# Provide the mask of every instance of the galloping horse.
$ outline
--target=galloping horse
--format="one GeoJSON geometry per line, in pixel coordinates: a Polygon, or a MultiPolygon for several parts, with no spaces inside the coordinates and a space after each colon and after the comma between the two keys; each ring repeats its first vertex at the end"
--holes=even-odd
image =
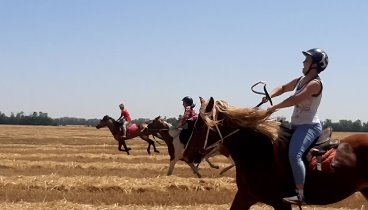
{"type": "MultiPolygon", "coordinates": [[[[287,150],[290,134],[283,129],[279,122],[268,119],[272,113],[256,108],[239,108],[228,105],[225,101],[216,101],[211,97],[208,103],[201,98],[200,114],[194,127],[192,135],[183,154],[185,161],[191,163],[201,149],[210,145],[221,143],[228,149],[235,163],[236,169],[236,181],[238,189],[230,209],[235,210],[242,210],[249,209],[254,203],[261,202],[267,204],[278,210],[292,210],[291,204],[282,202],[283,197],[292,196],[295,192],[295,186],[287,154],[287,150]]],[[[354,134],[340,140],[337,148],[330,149],[330,153],[322,156],[323,160],[321,168],[315,167],[310,163],[306,163],[307,169],[304,193],[307,204],[325,205],[337,202],[348,197],[355,192],[360,192],[368,201],[368,134],[354,134]]]]}
{"type": "Polygon", "coordinates": [[[103,127],[108,127],[111,132],[113,136],[118,142],[118,150],[121,151],[125,151],[129,156],[129,151],[132,148],[128,148],[125,142],[125,140],[132,139],[138,136],[142,139],[148,143],[147,151],[149,155],[151,153],[150,148],[152,144],[154,151],[154,152],[158,153],[160,152],[156,149],[155,142],[149,138],[149,134],[155,136],[154,133],[149,133],[143,130],[147,127],[147,123],[133,124],[132,124],[128,127],[127,132],[126,138],[121,137],[123,134],[121,128],[120,130],[121,125],[120,123],[116,121],[112,118],[107,115],[106,114],[99,122],[96,126],[97,130],[103,127]],[[124,149],[121,149],[123,145],[124,149]]]}
{"type": "MultiPolygon", "coordinates": [[[[168,147],[168,151],[170,158],[170,163],[169,168],[167,174],[168,176],[172,175],[175,165],[178,160],[182,160],[182,156],[184,149],[185,145],[179,140],[179,136],[180,130],[172,128],[172,125],[168,123],[163,119],[159,116],[147,125],[146,131],[152,132],[158,132],[163,140],[164,140],[168,147]]],[[[217,155],[221,154],[227,157],[231,160],[225,148],[214,148],[209,151],[205,152],[206,154],[205,159],[211,167],[218,169],[219,167],[214,165],[210,162],[208,158],[217,155]]],[[[198,171],[198,167],[196,167],[191,163],[187,165],[189,165],[192,169],[195,174],[199,177],[202,177],[198,171]]],[[[233,164],[223,169],[220,173],[221,175],[228,170],[232,168],[235,165],[233,164]]]]}

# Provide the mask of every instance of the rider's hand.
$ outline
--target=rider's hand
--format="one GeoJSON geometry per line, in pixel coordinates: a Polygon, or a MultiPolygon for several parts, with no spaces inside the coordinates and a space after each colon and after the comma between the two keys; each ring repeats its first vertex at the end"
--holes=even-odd
{"type": "Polygon", "coordinates": [[[262,99],[262,103],[264,103],[268,102],[268,99],[265,95],[262,99]]]}
{"type": "Polygon", "coordinates": [[[276,106],[271,106],[267,108],[267,112],[274,112],[276,110],[276,106]]]}

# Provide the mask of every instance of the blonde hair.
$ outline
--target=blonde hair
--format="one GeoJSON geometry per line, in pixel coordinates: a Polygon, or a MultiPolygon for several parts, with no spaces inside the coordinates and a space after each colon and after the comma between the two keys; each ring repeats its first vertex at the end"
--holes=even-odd
{"type": "Polygon", "coordinates": [[[288,134],[280,127],[281,123],[277,121],[269,118],[273,112],[268,111],[257,108],[237,107],[231,106],[227,102],[223,100],[215,101],[213,113],[214,119],[206,118],[204,120],[208,126],[213,127],[219,124],[225,124],[232,127],[242,127],[254,129],[270,138],[272,141],[276,141],[278,139],[284,139],[288,134]],[[216,120],[218,113],[220,113],[223,115],[223,119],[219,120],[216,120]]]}

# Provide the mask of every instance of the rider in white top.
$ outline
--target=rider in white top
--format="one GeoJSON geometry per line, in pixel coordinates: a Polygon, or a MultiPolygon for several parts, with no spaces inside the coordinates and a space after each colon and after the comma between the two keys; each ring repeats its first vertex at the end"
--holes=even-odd
{"type": "MultiPolygon", "coordinates": [[[[318,117],[317,111],[321,101],[322,95],[322,83],[319,77],[318,77],[314,80],[321,83],[321,90],[319,94],[312,97],[306,99],[298,104],[294,106],[294,110],[292,115],[291,120],[292,125],[311,124],[316,123],[320,123],[320,121],[318,117]]],[[[301,77],[297,85],[296,91],[295,91],[294,95],[296,95],[300,93],[306,86],[307,85],[302,86],[301,82],[306,77],[301,77]]]]}
{"type": "MultiPolygon", "coordinates": [[[[286,202],[297,204],[305,204],[304,193],[305,172],[306,170],[302,158],[304,153],[319,136],[322,131],[322,126],[320,120],[318,119],[317,112],[322,96],[322,83],[319,77],[319,73],[323,71],[328,66],[328,56],[323,50],[316,48],[302,52],[305,56],[303,71],[304,76],[294,79],[291,81],[274,89],[270,95],[271,98],[296,89],[295,93],[293,95],[279,103],[268,108],[269,111],[273,111],[277,109],[294,106],[294,109],[291,121],[293,132],[289,146],[289,159],[293,174],[296,187],[297,196],[288,197],[283,199],[286,202]]],[[[263,102],[267,102],[267,98],[263,98],[263,102]]]]}

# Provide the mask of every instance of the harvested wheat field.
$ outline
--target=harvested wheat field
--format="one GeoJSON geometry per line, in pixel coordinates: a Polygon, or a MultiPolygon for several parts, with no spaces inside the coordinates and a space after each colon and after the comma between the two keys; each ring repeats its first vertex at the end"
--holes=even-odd
{"type": "MultiPolygon", "coordinates": [[[[0,125],[0,209],[116,209],[139,210],[144,209],[151,210],[174,209],[187,210],[191,209],[208,210],[217,210],[228,209],[235,193],[234,169],[229,170],[223,177],[218,174],[220,170],[210,168],[207,163],[202,163],[200,167],[203,178],[199,179],[193,174],[188,166],[181,162],[176,165],[173,176],[165,176],[168,166],[169,159],[166,146],[163,141],[158,140],[160,153],[147,154],[146,150],[147,146],[146,142],[137,138],[127,141],[128,146],[132,148],[131,155],[117,151],[117,143],[106,128],[98,130],[93,127],[78,127],[66,126],[62,127],[40,126],[16,126],[0,125]]],[[[302,209],[362,209],[364,204],[368,209],[368,204],[360,194],[356,193],[349,198],[333,205],[316,207],[310,206],[302,209]]],[[[214,157],[213,162],[223,168],[229,164],[228,159],[221,157],[214,157]]],[[[256,205],[251,209],[271,209],[270,207],[263,205],[256,205]]],[[[348,133],[335,133],[335,138],[339,138],[348,133]]]]}

